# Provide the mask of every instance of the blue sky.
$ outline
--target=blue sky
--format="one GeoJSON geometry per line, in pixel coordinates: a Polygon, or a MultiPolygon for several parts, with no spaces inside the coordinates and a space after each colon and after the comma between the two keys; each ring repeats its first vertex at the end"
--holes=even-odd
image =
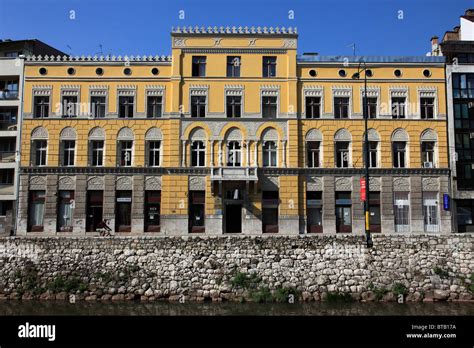
{"type": "Polygon", "coordinates": [[[430,48],[429,39],[434,35],[441,36],[448,30],[459,24],[459,17],[467,8],[474,7],[473,0],[276,0],[126,0],[0,0],[0,39],[37,38],[67,53],[78,55],[92,55],[101,53],[101,44],[103,54],[128,55],[170,54],[171,45],[170,30],[172,26],[194,25],[203,26],[296,26],[300,35],[298,52],[317,52],[323,55],[352,54],[351,44],[355,42],[357,54],[366,55],[424,55],[430,48]],[[288,19],[289,11],[294,11],[294,19],[288,19]],[[178,18],[182,9],[185,16],[184,20],[178,18]],[[75,11],[75,19],[70,19],[70,11],[75,11]],[[399,18],[402,10],[403,20],[399,18]]]}

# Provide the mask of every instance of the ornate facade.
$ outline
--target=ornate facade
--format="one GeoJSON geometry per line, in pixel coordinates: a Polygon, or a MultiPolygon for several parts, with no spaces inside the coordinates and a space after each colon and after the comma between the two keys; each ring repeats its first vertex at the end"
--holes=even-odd
{"type": "Polygon", "coordinates": [[[97,235],[107,224],[115,234],[180,235],[199,233],[218,235],[238,233],[245,234],[364,233],[363,203],[360,196],[360,180],[364,172],[363,146],[364,126],[362,107],[364,95],[363,80],[350,78],[357,72],[360,58],[367,63],[367,102],[369,116],[371,230],[382,233],[451,232],[451,213],[443,208],[443,194],[449,194],[444,59],[434,57],[329,57],[297,54],[297,34],[294,28],[179,28],[172,31],[172,55],[168,57],[30,57],[26,60],[18,234],[97,235]]]}

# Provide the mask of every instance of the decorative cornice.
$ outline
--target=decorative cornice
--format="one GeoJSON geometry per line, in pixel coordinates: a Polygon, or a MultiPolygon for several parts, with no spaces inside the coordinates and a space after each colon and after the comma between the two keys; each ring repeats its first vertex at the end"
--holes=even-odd
{"type": "Polygon", "coordinates": [[[196,26],[182,27],[172,27],[171,33],[174,34],[255,34],[276,35],[293,34],[297,34],[297,28],[295,27],[262,27],[246,27],[248,26],[242,27],[243,26],[235,27],[222,27],[224,26],[216,27],[218,26],[204,28],[204,26],[200,27],[196,26]]]}
{"type": "Polygon", "coordinates": [[[50,55],[52,56],[44,55],[46,56],[38,55],[26,56],[26,61],[31,62],[39,62],[37,61],[46,62],[171,62],[173,58],[169,55],[167,56],[163,55],[159,56],[158,55],[152,56],[119,56],[77,56],[69,56],[65,55],[61,56],[60,55],[56,56],[50,55]]]}
{"type": "MultiPolygon", "coordinates": [[[[149,167],[20,167],[21,174],[118,174],[182,174],[205,175],[210,175],[211,168],[177,168],[149,167]]],[[[259,168],[260,173],[271,175],[326,175],[330,176],[339,175],[343,176],[354,175],[363,175],[365,172],[365,168],[266,168],[259,168]]],[[[378,176],[385,175],[395,176],[400,175],[419,175],[432,176],[449,175],[449,168],[371,168],[369,171],[370,175],[374,175],[378,176]]]]}

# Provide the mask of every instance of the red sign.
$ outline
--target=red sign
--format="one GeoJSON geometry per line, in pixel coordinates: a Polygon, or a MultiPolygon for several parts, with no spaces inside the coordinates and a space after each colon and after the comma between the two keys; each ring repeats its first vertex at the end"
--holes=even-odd
{"type": "Polygon", "coordinates": [[[361,201],[365,201],[366,199],[366,183],[365,178],[361,178],[360,181],[360,197],[361,201]]]}

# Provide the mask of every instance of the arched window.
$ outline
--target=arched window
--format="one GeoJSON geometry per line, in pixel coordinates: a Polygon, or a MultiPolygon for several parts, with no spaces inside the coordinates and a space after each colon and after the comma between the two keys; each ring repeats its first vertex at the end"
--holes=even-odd
{"type": "Polygon", "coordinates": [[[408,146],[407,146],[409,138],[407,132],[403,129],[398,129],[393,132],[392,137],[392,148],[393,168],[406,168],[408,164],[408,160],[407,156],[408,152],[408,146]]]}
{"type": "Polygon", "coordinates": [[[47,164],[48,135],[48,131],[43,127],[38,127],[33,130],[31,137],[31,159],[32,165],[37,166],[46,166],[47,164]]]}
{"type": "Polygon", "coordinates": [[[227,166],[236,167],[240,167],[241,165],[241,145],[239,141],[229,141],[227,145],[227,166]]]}
{"type": "Polygon", "coordinates": [[[321,152],[322,148],[321,144],[323,139],[322,134],[319,130],[315,129],[311,129],[306,135],[305,142],[306,140],[306,161],[307,167],[312,168],[316,168],[321,166],[322,159],[321,152]]]}
{"type": "MultiPolygon", "coordinates": [[[[374,168],[378,167],[379,165],[379,151],[380,137],[378,133],[375,129],[370,129],[369,128],[368,133],[369,159],[369,167],[374,168]]],[[[365,133],[362,139],[365,145],[365,133]]],[[[364,159],[365,157],[365,151],[364,153],[364,159]]]]}
{"type": "Polygon", "coordinates": [[[118,166],[128,167],[132,166],[133,160],[133,152],[134,136],[133,132],[130,128],[124,127],[119,132],[117,137],[118,143],[117,150],[118,166]]]}
{"type": "Polygon", "coordinates": [[[145,136],[145,143],[147,162],[148,167],[156,167],[160,166],[161,162],[161,157],[162,153],[161,149],[162,141],[162,131],[155,127],[148,130],[145,136]]]}
{"type": "Polygon", "coordinates": [[[104,162],[105,144],[105,133],[103,129],[99,127],[94,127],[90,132],[88,137],[89,143],[89,165],[94,166],[103,166],[104,162]]]}
{"type": "Polygon", "coordinates": [[[203,128],[197,128],[192,131],[190,136],[191,144],[191,166],[196,167],[206,167],[206,134],[203,128]]]}
{"type": "Polygon", "coordinates": [[[276,167],[277,165],[277,146],[275,141],[265,141],[263,145],[263,166],[266,167],[276,167]]]}
{"type": "Polygon", "coordinates": [[[191,166],[196,167],[204,167],[205,165],[205,150],[206,152],[205,146],[203,141],[197,140],[199,141],[193,141],[191,145],[191,166]]]}
{"type": "Polygon", "coordinates": [[[421,135],[421,164],[423,168],[436,168],[436,158],[437,136],[436,132],[430,129],[426,129],[421,135]]]}
{"type": "Polygon", "coordinates": [[[335,145],[335,164],[337,168],[347,168],[351,166],[351,158],[350,154],[351,148],[351,136],[350,132],[346,129],[341,129],[336,132],[334,137],[335,145]]]}
{"type": "Polygon", "coordinates": [[[60,136],[60,162],[61,166],[75,166],[75,155],[76,139],[77,135],[75,129],[70,127],[66,127],[61,131],[60,136]]]}

